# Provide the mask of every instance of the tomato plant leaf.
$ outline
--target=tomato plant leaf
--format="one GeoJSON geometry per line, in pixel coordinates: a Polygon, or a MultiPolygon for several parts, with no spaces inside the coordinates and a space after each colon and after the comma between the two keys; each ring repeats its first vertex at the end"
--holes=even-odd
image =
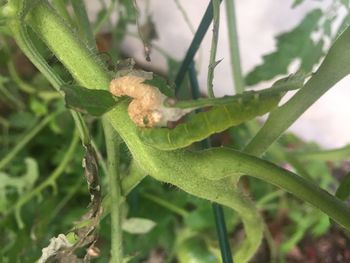
{"type": "Polygon", "coordinates": [[[72,85],[67,85],[60,88],[64,93],[66,107],[75,110],[79,112],[86,113],[95,116],[100,116],[110,110],[115,106],[117,102],[109,91],[105,90],[97,90],[99,89],[94,90],[88,89],[80,86],[72,85]]]}
{"type": "Polygon", "coordinates": [[[155,227],[156,223],[153,221],[149,219],[143,218],[139,218],[133,217],[135,218],[130,218],[123,222],[122,229],[127,232],[131,234],[144,234],[149,232],[150,231],[155,227]]]}
{"type": "Polygon", "coordinates": [[[322,12],[319,8],[310,12],[302,21],[299,25],[289,32],[280,34],[276,37],[277,43],[277,50],[267,55],[263,56],[263,64],[256,66],[246,77],[246,81],[247,85],[253,85],[263,80],[269,80],[280,74],[288,74],[288,67],[293,60],[300,58],[302,61],[300,68],[303,72],[310,72],[314,64],[318,62],[323,53],[322,50],[323,42],[321,41],[315,43],[311,38],[311,33],[315,30],[322,15],[322,12]]]}

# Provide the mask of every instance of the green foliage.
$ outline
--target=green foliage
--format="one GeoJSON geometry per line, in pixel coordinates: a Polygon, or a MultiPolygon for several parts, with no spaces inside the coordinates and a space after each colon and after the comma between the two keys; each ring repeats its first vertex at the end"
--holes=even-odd
{"type": "Polygon", "coordinates": [[[219,263],[220,259],[215,255],[211,252],[209,250],[206,243],[201,238],[197,237],[192,237],[182,242],[178,249],[177,253],[178,259],[180,263],[201,263],[199,262],[208,263],[215,263],[215,262],[219,263]]]}
{"type": "MultiPolygon", "coordinates": [[[[4,132],[0,138],[0,228],[4,230],[0,238],[0,261],[17,262],[24,258],[29,262],[34,262],[41,256],[41,248],[48,247],[50,239],[83,225],[99,224],[97,246],[102,250],[96,262],[110,261],[110,251],[115,252],[112,229],[124,227],[122,235],[124,250],[123,260],[134,262],[145,261],[157,249],[162,250],[168,259],[183,262],[220,262],[219,245],[216,239],[215,224],[210,203],[198,197],[223,204],[230,237],[236,232],[238,223],[242,220],[247,238],[241,251],[234,242],[235,262],[246,262],[259,246],[263,231],[263,225],[255,206],[243,191],[249,190],[268,220],[273,220],[284,211],[288,211],[289,226],[282,226],[285,238],[278,249],[284,253],[293,248],[308,232],[315,236],[324,234],[330,227],[328,215],[348,227],[348,210],[336,199],[320,190],[313,182],[331,193],[336,183],[325,160],[331,158],[338,160],[348,156],[349,148],[324,153],[317,145],[307,145],[297,137],[285,136],[272,147],[264,157],[268,161],[225,148],[194,152],[182,150],[164,152],[145,146],[136,134],[136,130],[126,113],[127,101],[115,101],[108,91],[91,89],[107,87],[111,77],[99,55],[85,45],[89,38],[99,31],[104,23],[110,25],[112,48],[110,52],[113,62],[121,58],[120,44],[129,31],[129,25],[136,23],[137,13],[131,1],[111,2],[111,6],[102,5],[93,33],[83,13],[69,14],[66,9],[68,2],[52,1],[60,17],[43,0],[24,10],[19,9],[8,17],[1,17],[0,24],[0,41],[0,94],[1,128],[4,132]],[[66,105],[97,117],[112,108],[102,119],[113,124],[113,137],[117,132],[125,142],[107,160],[120,160],[113,169],[120,173],[121,180],[110,181],[105,149],[107,144],[113,148],[115,138],[106,137],[106,144],[103,141],[103,127],[98,119],[66,111],[57,91],[52,91],[50,85],[57,89],[62,86],[66,96],[66,105]],[[33,71],[27,76],[11,64],[17,50],[12,45],[7,33],[12,34],[19,46],[43,74],[33,71]],[[104,205],[103,218],[97,210],[94,223],[91,219],[80,220],[87,213],[89,200],[101,187],[105,200],[110,200],[110,205],[104,205]],[[243,189],[244,181],[238,184],[241,174],[248,174],[280,187],[326,211],[327,215],[296,200],[289,194],[259,180],[253,180],[243,189]],[[84,147],[89,149],[84,162],[86,179],[82,175],[83,150],[74,131],[78,127],[84,147]],[[100,170],[101,184],[96,186],[89,176],[98,172],[93,162],[96,154],[100,170]],[[123,211],[118,222],[111,221],[108,213],[120,205],[123,211]],[[301,177],[276,166],[271,162],[291,165],[301,177]],[[111,199],[111,183],[123,193],[120,199],[111,199]],[[116,7],[120,16],[117,24],[107,21],[116,7]],[[80,27],[82,39],[76,37],[70,29],[80,27]],[[147,173],[157,180],[145,179],[135,188],[147,173]],[[84,87],[64,84],[73,83],[73,78],[84,87]],[[179,188],[193,195],[184,194],[179,188]]],[[[336,17],[314,10],[294,29],[277,37],[277,51],[265,57],[264,64],[257,67],[247,78],[249,84],[274,78],[281,74],[286,74],[289,64],[297,58],[305,72],[309,72],[323,53],[323,40],[335,38],[332,29],[336,17]],[[321,28],[323,32],[319,41],[314,42],[309,35],[321,28]]],[[[311,77],[311,83],[316,79],[319,89],[327,89],[340,79],[347,69],[344,65],[331,76],[327,73],[347,58],[339,43],[350,43],[337,40],[337,45],[322,65],[322,73],[311,77]]],[[[250,122],[235,128],[231,128],[225,139],[235,148],[242,149],[258,129],[256,123],[250,122]]],[[[285,121],[314,93],[313,87],[306,85],[301,91],[304,95],[295,108],[279,115],[278,123],[269,133],[276,131],[281,135],[285,121]]],[[[174,96],[165,79],[155,76],[148,84],[156,86],[166,95],[174,96]]],[[[303,85],[305,75],[298,79],[296,75],[275,83],[275,89],[294,83],[298,88],[303,85]]],[[[174,77],[180,63],[161,51],[167,60],[170,79],[174,77]]],[[[344,179],[336,194],[343,200],[349,196],[348,179],[344,179]]],[[[10,8],[23,8],[21,0],[9,0],[10,8]]],[[[189,135],[192,142],[202,123],[197,122],[189,135]]],[[[251,113],[255,116],[260,104],[251,103],[251,113]]],[[[340,29],[349,22],[349,16],[345,16],[340,29]]],[[[304,2],[295,0],[294,7],[304,2]]],[[[220,120],[220,111],[213,122],[220,120]]],[[[279,107],[271,115],[277,116],[279,107]]],[[[76,237],[71,231],[67,236],[76,237]]],[[[340,1],[345,6],[349,1],[340,1]]]]}
{"type": "Polygon", "coordinates": [[[348,173],[342,180],[339,185],[335,194],[338,198],[345,201],[350,195],[350,173],[348,173]]]}
{"type": "Polygon", "coordinates": [[[322,11],[318,9],[309,12],[299,25],[289,32],[281,34],[276,37],[277,43],[277,50],[263,57],[263,64],[255,67],[246,77],[246,85],[253,85],[263,80],[269,80],[276,76],[281,74],[284,75],[288,73],[287,69],[291,62],[297,58],[301,59],[300,69],[304,72],[309,72],[312,70],[312,66],[317,63],[323,54],[323,41],[322,39],[317,42],[314,42],[311,37],[311,33],[317,30],[317,26],[322,16],[322,11]]]}
{"type": "Polygon", "coordinates": [[[143,83],[153,86],[158,88],[161,92],[162,93],[168,97],[174,97],[175,95],[175,90],[173,84],[169,85],[168,81],[159,75],[153,74],[153,78],[149,80],[145,80],[143,83]]]}
{"type": "Polygon", "coordinates": [[[19,177],[11,176],[5,173],[0,173],[0,213],[3,213],[10,209],[11,200],[10,195],[18,195],[18,196],[22,195],[26,192],[30,191],[33,187],[39,176],[38,165],[34,159],[30,158],[26,158],[25,161],[26,166],[26,170],[27,170],[25,174],[19,177]]]}
{"type": "Polygon", "coordinates": [[[70,86],[64,86],[60,88],[64,93],[65,102],[67,107],[76,111],[83,113],[87,113],[93,116],[100,116],[102,115],[111,109],[116,105],[117,101],[118,100],[114,99],[110,92],[105,90],[93,90],[78,86],[68,85],[70,86]]]}
{"type": "Polygon", "coordinates": [[[152,230],[155,226],[157,224],[151,220],[143,218],[129,218],[123,222],[123,224],[122,229],[127,232],[131,234],[143,234],[147,233],[152,230]]]}

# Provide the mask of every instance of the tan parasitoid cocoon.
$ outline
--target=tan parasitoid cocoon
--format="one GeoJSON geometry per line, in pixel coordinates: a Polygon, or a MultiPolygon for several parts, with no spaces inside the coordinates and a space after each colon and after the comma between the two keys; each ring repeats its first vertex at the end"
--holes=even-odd
{"type": "Polygon", "coordinates": [[[188,109],[184,110],[182,109],[165,107],[163,104],[168,97],[161,93],[157,87],[143,83],[146,79],[150,79],[149,74],[144,77],[132,74],[130,74],[113,79],[110,84],[109,89],[112,94],[119,97],[126,96],[133,98],[128,108],[128,113],[132,121],[139,127],[166,127],[168,121],[175,121],[193,109],[188,109]]]}

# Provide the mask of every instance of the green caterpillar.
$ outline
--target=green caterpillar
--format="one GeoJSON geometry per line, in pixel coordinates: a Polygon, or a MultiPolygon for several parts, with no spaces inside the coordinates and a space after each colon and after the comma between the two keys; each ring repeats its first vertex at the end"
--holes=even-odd
{"type": "Polygon", "coordinates": [[[163,150],[172,150],[188,146],[195,142],[200,141],[211,135],[225,130],[230,127],[238,125],[257,116],[260,116],[270,111],[277,106],[285,91],[280,91],[273,94],[269,93],[247,92],[246,96],[238,95],[241,97],[237,102],[220,106],[211,107],[213,108],[206,112],[201,112],[194,115],[187,121],[184,123],[178,124],[174,129],[164,128],[139,128],[139,135],[143,142],[156,148],[163,150]]]}

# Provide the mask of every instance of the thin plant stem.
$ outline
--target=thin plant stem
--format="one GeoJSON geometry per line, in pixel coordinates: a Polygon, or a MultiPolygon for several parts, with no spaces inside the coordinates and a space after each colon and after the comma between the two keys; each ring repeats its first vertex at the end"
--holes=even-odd
{"type": "MultiPolygon", "coordinates": [[[[195,34],[195,29],[189,18],[189,17],[186,11],[183,7],[179,0],[175,0],[175,3],[177,7],[181,13],[188,27],[192,33],[193,34],[195,34]]],[[[198,65],[201,65],[202,59],[202,48],[200,47],[198,51],[197,66],[197,71],[199,67],[198,65]]]]}
{"type": "MultiPolygon", "coordinates": [[[[122,196],[119,200],[120,205],[126,201],[125,196],[127,196],[147,175],[141,170],[139,169],[132,174],[125,176],[121,181],[122,196]]],[[[109,192],[104,198],[102,204],[103,208],[104,206],[104,211],[102,217],[101,215],[101,220],[107,215],[109,214],[111,205],[112,205],[111,196],[109,192]]]]}
{"type": "Polygon", "coordinates": [[[94,139],[91,139],[91,144],[93,147],[96,153],[97,158],[98,162],[102,169],[103,172],[107,177],[108,173],[108,168],[106,163],[94,139]]]}
{"type": "Polygon", "coordinates": [[[287,154],[288,156],[292,156],[298,159],[303,160],[318,160],[331,161],[335,161],[342,160],[349,157],[350,155],[350,145],[346,145],[346,146],[340,148],[327,150],[323,150],[305,151],[292,151],[287,154]]]}
{"type": "Polygon", "coordinates": [[[211,23],[213,16],[213,7],[211,2],[210,2],[202,19],[198,28],[188,49],[184,59],[178,71],[176,78],[175,77],[176,93],[180,92],[179,91],[181,86],[181,84],[185,76],[189,66],[192,62],[195,55],[200,46],[203,39],[211,23]]]}
{"type": "Polygon", "coordinates": [[[10,105],[15,108],[19,110],[23,110],[25,107],[24,103],[20,100],[7,89],[8,88],[3,85],[0,85],[0,95],[3,100],[9,105],[10,105]]]}
{"type": "Polygon", "coordinates": [[[89,20],[86,9],[86,7],[83,0],[72,0],[71,3],[75,14],[77,19],[78,28],[79,28],[81,34],[87,42],[90,47],[94,49],[96,48],[96,44],[94,36],[89,20]]]}
{"type": "Polygon", "coordinates": [[[97,21],[97,22],[94,26],[93,30],[93,34],[95,35],[100,31],[102,27],[110,17],[112,13],[115,9],[117,5],[117,0],[112,0],[107,10],[101,19],[97,21]]]}
{"type": "Polygon", "coordinates": [[[143,192],[140,195],[145,198],[167,209],[184,218],[188,216],[189,214],[187,211],[179,207],[174,205],[174,204],[156,196],[149,193],[143,192]]]}
{"type": "Polygon", "coordinates": [[[218,62],[216,62],[216,57],[218,41],[219,32],[220,16],[220,1],[218,0],[212,0],[213,10],[213,29],[211,47],[210,52],[210,56],[208,69],[207,82],[207,88],[208,96],[212,98],[216,96],[214,96],[213,86],[214,70],[218,62]]]}
{"type": "Polygon", "coordinates": [[[239,47],[237,29],[235,9],[235,5],[234,0],[225,0],[226,8],[226,12],[227,24],[229,39],[230,56],[232,75],[236,94],[237,93],[243,93],[245,85],[244,80],[242,73],[241,67],[239,47]]]}
{"type": "Polygon", "coordinates": [[[20,90],[26,93],[31,94],[36,93],[37,91],[35,88],[28,84],[20,78],[19,74],[18,74],[14,64],[14,62],[13,60],[9,60],[7,64],[7,67],[12,80],[16,83],[20,90]]]}
{"type": "MultiPolygon", "coordinates": [[[[39,195],[46,187],[51,186],[55,188],[57,178],[66,170],[67,166],[72,159],[75,155],[77,146],[79,141],[78,133],[75,130],[70,144],[63,158],[60,163],[54,171],[39,185],[29,192],[28,192],[21,196],[19,200],[16,203],[14,207],[15,208],[16,220],[20,228],[24,228],[24,224],[21,218],[20,214],[20,210],[23,205],[28,202],[34,197],[39,195]]],[[[10,213],[14,210],[10,209],[8,213],[10,213]]]]}
{"type": "Polygon", "coordinates": [[[181,13],[188,27],[193,34],[195,33],[195,31],[194,27],[191,22],[188,16],[188,15],[185,10],[181,4],[179,0],[174,0],[175,3],[177,7],[181,13]]]}
{"type": "MultiPolygon", "coordinates": [[[[175,60],[171,54],[169,53],[164,49],[158,45],[153,43],[152,44],[152,48],[153,48],[166,58],[172,59],[175,60]]],[[[135,38],[140,40],[140,36],[139,35],[134,33],[135,32],[126,32],[127,35],[135,38]]]]}
{"type": "Polygon", "coordinates": [[[60,113],[64,110],[61,109],[54,112],[47,116],[43,119],[31,130],[21,139],[19,141],[14,147],[0,162],[0,170],[4,169],[17,155],[40,131],[53,119],[60,113]]]}
{"type": "Polygon", "coordinates": [[[109,181],[109,188],[111,204],[110,210],[111,216],[111,256],[110,263],[119,263],[123,261],[123,251],[122,214],[122,208],[121,199],[123,199],[121,189],[121,184],[119,168],[120,156],[120,140],[119,136],[115,133],[113,128],[107,120],[103,120],[103,127],[105,135],[105,141],[107,149],[107,162],[109,181]]]}

